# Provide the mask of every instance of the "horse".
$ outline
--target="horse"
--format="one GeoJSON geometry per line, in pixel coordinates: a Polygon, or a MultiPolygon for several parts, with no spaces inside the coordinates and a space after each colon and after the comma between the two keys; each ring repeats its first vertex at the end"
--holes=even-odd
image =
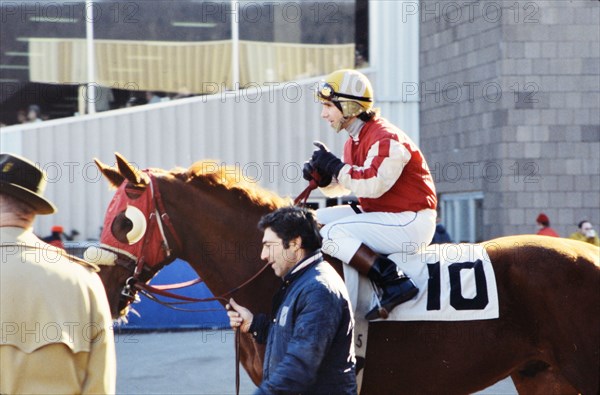
{"type": "MultiPolygon", "coordinates": [[[[558,394],[578,393],[597,394],[599,390],[600,351],[600,268],[598,248],[582,242],[530,235],[497,238],[484,245],[492,263],[497,283],[500,318],[480,321],[424,321],[396,322],[378,321],[369,323],[368,344],[361,394],[468,394],[485,388],[510,375],[519,393],[558,394]]],[[[235,171],[212,162],[197,162],[189,168],[137,170],[117,153],[117,168],[95,161],[101,172],[117,190],[106,214],[97,261],[101,266],[100,272],[114,319],[125,314],[135,292],[132,286],[146,283],[163,267],[176,257],[188,262],[223,304],[231,297],[254,312],[270,312],[271,298],[281,282],[259,259],[262,233],[256,227],[259,217],[291,201],[243,180],[235,171]]],[[[264,347],[255,343],[249,334],[242,334],[240,341],[240,362],[254,383],[261,383],[264,347]]],[[[333,263],[340,272],[339,263],[333,263]]]]}

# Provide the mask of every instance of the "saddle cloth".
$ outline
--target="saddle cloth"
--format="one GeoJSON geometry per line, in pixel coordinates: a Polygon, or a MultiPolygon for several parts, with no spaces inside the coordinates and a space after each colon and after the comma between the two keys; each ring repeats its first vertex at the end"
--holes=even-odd
{"type": "MultiPolygon", "coordinates": [[[[457,321],[495,319],[499,317],[499,307],[495,276],[488,254],[480,244],[435,244],[415,254],[393,254],[389,256],[405,274],[409,276],[419,288],[419,292],[415,298],[398,306],[391,311],[387,321],[457,321]]],[[[353,267],[343,264],[346,285],[355,313],[354,343],[357,360],[365,361],[369,322],[363,317],[375,305],[376,293],[369,279],[360,275],[353,267]]],[[[360,392],[364,370],[360,368],[357,372],[357,384],[360,392]]]]}
{"type": "MultiPolygon", "coordinates": [[[[435,244],[416,254],[393,254],[389,256],[405,274],[413,280],[419,289],[419,293],[415,298],[400,305],[391,311],[388,320],[409,321],[455,321],[493,319],[499,316],[498,296],[494,272],[489,258],[484,248],[478,244],[435,244]]],[[[376,296],[372,284],[365,276],[361,276],[350,266],[344,264],[344,276],[351,300],[355,309],[356,319],[360,319],[375,304],[376,296]]]]}

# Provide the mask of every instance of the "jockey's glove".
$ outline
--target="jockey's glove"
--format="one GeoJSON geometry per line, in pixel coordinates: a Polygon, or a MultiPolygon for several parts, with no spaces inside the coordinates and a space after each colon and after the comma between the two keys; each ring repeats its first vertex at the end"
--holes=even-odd
{"type": "Polygon", "coordinates": [[[317,147],[312,156],[311,161],[317,170],[321,175],[325,176],[325,175],[333,177],[333,176],[337,177],[340,171],[343,167],[344,163],[332,153],[328,149],[324,144],[316,140],[313,144],[317,147]]]}
{"type": "Polygon", "coordinates": [[[310,182],[314,179],[313,174],[314,170],[315,170],[310,161],[306,161],[303,166],[302,173],[303,177],[305,180],[310,182]]]}
{"type": "Polygon", "coordinates": [[[321,174],[317,171],[310,160],[304,163],[302,172],[304,179],[310,182],[314,179],[319,187],[326,187],[331,183],[332,179],[332,175],[325,175],[321,174]],[[319,176],[315,178],[315,172],[319,176]]]}

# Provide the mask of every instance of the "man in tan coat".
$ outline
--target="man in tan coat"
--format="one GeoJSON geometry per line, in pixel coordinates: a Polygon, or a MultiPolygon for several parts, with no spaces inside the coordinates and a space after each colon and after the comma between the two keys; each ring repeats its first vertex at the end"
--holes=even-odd
{"type": "Polygon", "coordinates": [[[10,154],[0,154],[0,324],[0,394],[114,394],[116,379],[115,349],[110,312],[103,285],[96,274],[97,268],[67,254],[62,250],[44,243],[33,234],[31,229],[36,214],[50,214],[56,211],[55,207],[42,196],[45,183],[43,172],[26,159],[10,154]]]}

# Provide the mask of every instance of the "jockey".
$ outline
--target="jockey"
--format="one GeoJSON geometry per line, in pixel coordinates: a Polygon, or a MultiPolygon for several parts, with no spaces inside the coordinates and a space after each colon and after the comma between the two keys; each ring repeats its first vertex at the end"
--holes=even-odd
{"type": "Polygon", "coordinates": [[[409,277],[398,271],[395,263],[383,255],[399,252],[414,252],[431,241],[435,230],[437,198],[432,177],[424,156],[411,139],[402,131],[379,115],[373,108],[372,86],[366,76],[354,70],[340,70],[332,73],[320,84],[316,95],[322,104],[321,117],[327,121],[336,132],[345,131],[349,137],[345,144],[341,160],[319,142],[315,142],[317,148],[302,170],[305,180],[312,180],[315,171],[320,177],[318,184],[321,190],[327,197],[336,197],[353,193],[358,199],[360,206],[338,206],[317,210],[317,219],[324,225],[321,230],[324,252],[348,264],[375,283],[382,291],[380,303],[367,313],[366,319],[387,318],[387,313],[399,304],[411,299],[418,293],[418,289],[409,277]]]}

